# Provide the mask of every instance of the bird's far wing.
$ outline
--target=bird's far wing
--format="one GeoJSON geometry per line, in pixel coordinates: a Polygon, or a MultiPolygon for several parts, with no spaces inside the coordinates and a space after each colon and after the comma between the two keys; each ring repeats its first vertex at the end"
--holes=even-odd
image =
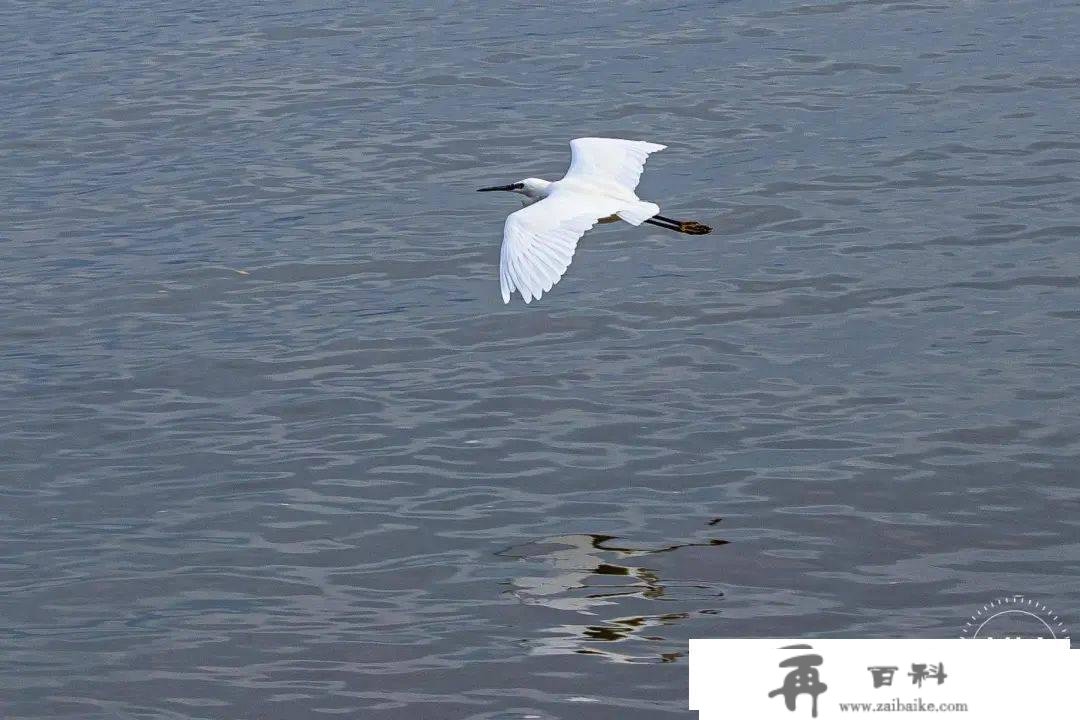
{"type": "Polygon", "coordinates": [[[518,291],[526,303],[548,291],[557,283],[570,264],[580,237],[595,225],[598,219],[615,213],[624,203],[614,199],[584,195],[564,190],[556,191],[544,199],[509,215],[505,223],[500,260],[500,287],[504,303],[509,303],[512,291],[518,291]]]}
{"type": "Polygon", "coordinates": [[[579,138],[571,141],[572,162],[564,178],[585,180],[594,183],[613,183],[620,188],[633,192],[637,185],[645,163],[649,154],[663,150],[666,146],[654,143],[608,138],[579,138]]]}

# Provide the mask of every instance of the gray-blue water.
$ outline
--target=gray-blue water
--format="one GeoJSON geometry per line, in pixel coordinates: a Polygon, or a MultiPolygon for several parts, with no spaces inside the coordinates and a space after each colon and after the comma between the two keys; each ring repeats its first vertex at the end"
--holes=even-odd
{"type": "Polygon", "coordinates": [[[0,713],[5,718],[686,718],[687,638],[710,636],[958,636],[968,615],[993,598],[1024,592],[1080,627],[1080,7],[1067,1],[561,3],[166,3],[130,2],[0,4],[0,248],[0,463],[0,713]],[[639,191],[673,216],[707,221],[715,234],[691,238],[648,227],[602,226],[586,236],[565,279],[537,304],[501,304],[497,268],[502,221],[517,201],[475,188],[564,172],[569,139],[590,134],[645,139],[671,146],[650,160],[639,191]]]}

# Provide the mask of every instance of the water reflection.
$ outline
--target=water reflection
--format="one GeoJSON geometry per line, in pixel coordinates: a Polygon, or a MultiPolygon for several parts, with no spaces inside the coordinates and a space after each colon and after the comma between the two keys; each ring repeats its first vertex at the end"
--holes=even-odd
{"type": "MultiPolygon", "coordinates": [[[[715,547],[727,544],[726,540],[712,539],[702,542],[675,543],[655,548],[638,548],[627,546],[614,536],[594,534],[575,534],[548,538],[513,546],[497,553],[501,556],[542,563],[550,573],[513,577],[510,582],[513,588],[510,592],[524,604],[594,616],[603,612],[600,608],[637,601],[653,602],[665,599],[671,589],[678,588],[680,596],[690,592],[708,592],[712,598],[720,596],[711,585],[704,584],[663,581],[656,569],[625,563],[627,559],[672,552],[689,547],[715,547]]],[[[629,640],[660,642],[667,640],[663,635],[647,633],[650,628],[658,628],[676,623],[690,616],[687,612],[664,613],[618,616],[592,622],[559,624],[544,630],[553,637],[542,637],[532,642],[532,653],[541,655],[570,653],[600,655],[612,660],[624,662],[656,661],[673,663],[683,652],[618,652],[610,647],[597,647],[597,643],[617,643],[629,640]]]]}

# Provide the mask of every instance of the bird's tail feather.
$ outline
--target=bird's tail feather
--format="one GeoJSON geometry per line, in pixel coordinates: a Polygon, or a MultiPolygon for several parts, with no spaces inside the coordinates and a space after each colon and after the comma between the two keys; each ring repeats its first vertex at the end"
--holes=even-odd
{"type": "Polygon", "coordinates": [[[637,201],[624,207],[616,213],[621,219],[630,224],[636,226],[640,225],[650,218],[658,214],[660,210],[659,206],[654,203],[643,201],[637,201]]]}

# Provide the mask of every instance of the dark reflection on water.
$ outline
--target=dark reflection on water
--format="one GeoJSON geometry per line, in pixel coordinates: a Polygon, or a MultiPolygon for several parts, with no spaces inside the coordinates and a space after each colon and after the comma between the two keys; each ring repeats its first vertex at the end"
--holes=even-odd
{"type": "MultiPolygon", "coordinates": [[[[619,606],[619,599],[631,596],[645,600],[663,601],[668,593],[668,583],[663,582],[656,571],[643,566],[625,565],[618,562],[693,547],[714,547],[728,544],[726,540],[712,539],[705,542],[672,544],[651,549],[615,546],[616,537],[605,535],[570,535],[517,545],[500,552],[500,556],[527,559],[542,559],[550,570],[540,577],[515,577],[511,581],[513,595],[524,603],[593,616],[606,614],[602,606],[619,606]]],[[[691,617],[689,612],[676,612],[648,616],[614,617],[597,624],[562,624],[544,631],[554,636],[542,638],[530,644],[531,653],[554,655],[570,652],[589,655],[602,655],[611,660],[627,662],[672,662],[686,653],[668,651],[650,655],[647,647],[621,652],[595,646],[597,642],[607,643],[635,639],[647,642],[664,642],[663,636],[646,634],[650,629],[669,625],[691,617]]],[[[684,582],[675,587],[678,596],[696,592],[702,596],[722,596],[709,585],[684,582]]]]}
{"type": "Polygon", "coordinates": [[[533,598],[540,604],[568,609],[584,609],[593,604],[589,599],[638,593],[647,598],[660,598],[666,593],[655,572],[647,568],[622,565],[615,560],[668,552],[687,547],[705,547],[727,544],[725,540],[713,540],[703,543],[682,543],[654,549],[637,549],[607,546],[608,542],[618,538],[605,535],[574,535],[559,537],[512,547],[497,554],[502,556],[525,558],[545,558],[553,570],[566,571],[554,576],[546,575],[540,578],[515,578],[512,583],[519,589],[514,592],[520,599],[533,598]],[[631,588],[623,592],[611,590],[592,590],[584,598],[567,602],[559,597],[567,591],[589,589],[588,581],[592,575],[605,576],[626,576],[632,579],[631,588]]]}
{"type": "Polygon", "coordinates": [[[1074,2],[819,2],[506,4],[124,3],[0,5],[4,108],[0,302],[0,515],[0,701],[4,718],[585,718],[687,717],[685,652],[691,636],[958,636],[972,612],[997,597],[1022,593],[1080,625],[1078,509],[1080,338],[1080,12],[1074,2]],[[486,183],[562,173],[569,138],[596,133],[667,143],[643,177],[641,195],[717,229],[704,239],[609,225],[589,235],[560,286],[539,304],[502,306],[497,289],[498,238],[508,204],[472,192],[486,183]]]}

